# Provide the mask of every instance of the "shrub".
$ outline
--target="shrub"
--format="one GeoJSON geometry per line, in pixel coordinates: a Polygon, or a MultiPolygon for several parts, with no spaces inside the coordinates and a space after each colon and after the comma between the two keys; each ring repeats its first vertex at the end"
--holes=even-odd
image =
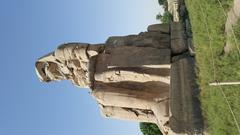
{"type": "Polygon", "coordinates": [[[162,134],[157,125],[152,123],[140,123],[140,128],[143,134],[144,135],[162,135],[162,134]]]}
{"type": "Polygon", "coordinates": [[[165,11],[163,14],[163,15],[159,13],[156,17],[156,19],[161,21],[163,23],[170,23],[172,19],[172,16],[170,12],[169,11],[165,11]]]}

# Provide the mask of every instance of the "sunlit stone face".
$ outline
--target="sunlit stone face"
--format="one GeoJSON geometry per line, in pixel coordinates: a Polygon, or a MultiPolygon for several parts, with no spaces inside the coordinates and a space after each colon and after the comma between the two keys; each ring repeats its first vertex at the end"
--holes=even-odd
{"type": "Polygon", "coordinates": [[[48,82],[51,81],[50,78],[48,78],[45,72],[44,65],[46,64],[43,62],[36,62],[35,66],[36,68],[35,67],[36,73],[37,75],[40,80],[44,82],[48,82]]]}
{"type": "Polygon", "coordinates": [[[88,70],[88,60],[86,54],[86,50],[87,46],[70,45],[69,47],[65,46],[66,47],[63,46],[55,51],[39,59],[36,63],[36,72],[38,76],[39,79],[44,82],[57,81],[65,80],[69,80],[74,84],[79,87],[89,88],[90,82],[89,83],[88,70]]]}
{"type": "Polygon", "coordinates": [[[66,79],[66,75],[61,71],[61,69],[57,63],[51,62],[37,62],[36,65],[36,71],[41,81],[46,82],[54,81],[58,81],[66,79]]]}
{"type": "Polygon", "coordinates": [[[39,59],[36,63],[36,72],[38,76],[39,79],[44,82],[56,81],[65,80],[63,79],[68,79],[68,77],[70,74],[70,73],[69,69],[58,61],[55,57],[54,53],[51,53],[39,59]]]}

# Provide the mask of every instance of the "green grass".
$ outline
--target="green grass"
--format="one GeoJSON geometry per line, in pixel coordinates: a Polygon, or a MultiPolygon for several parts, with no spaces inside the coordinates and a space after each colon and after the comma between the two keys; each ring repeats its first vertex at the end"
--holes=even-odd
{"type": "MultiPolygon", "coordinates": [[[[239,135],[237,127],[232,115],[226,102],[221,93],[221,88],[214,86],[209,86],[208,84],[216,79],[217,80],[223,81],[240,80],[240,60],[238,52],[234,49],[230,54],[226,55],[223,52],[224,45],[226,41],[226,37],[224,33],[224,29],[226,18],[224,15],[223,10],[220,6],[217,0],[186,0],[186,4],[188,9],[193,33],[193,39],[196,53],[198,80],[201,90],[201,100],[203,113],[206,120],[208,126],[208,130],[211,135],[239,135]],[[216,74],[216,78],[214,78],[214,72],[213,61],[215,66],[216,74]],[[210,41],[211,40],[212,48],[211,50],[210,41]],[[208,33],[208,29],[209,31],[209,36],[208,33]]],[[[223,90],[226,95],[232,109],[236,117],[238,123],[240,126],[240,85],[236,86],[222,86],[223,90]]],[[[220,0],[223,4],[225,10],[228,11],[232,4],[233,0],[220,0]]],[[[235,28],[237,38],[240,39],[240,22],[235,28]]]]}
{"type": "Polygon", "coordinates": [[[240,40],[240,18],[239,18],[236,25],[234,27],[234,33],[238,41],[239,44],[240,42],[239,43],[240,40]]]}
{"type": "Polygon", "coordinates": [[[236,51],[239,51],[240,53],[240,19],[238,19],[237,24],[233,27],[234,33],[231,32],[228,36],[227,34],[227,39],[230,44],[231,44],[231,48],[236,51]],[[236,43],[237,41],[237,45],[236,43]]]}

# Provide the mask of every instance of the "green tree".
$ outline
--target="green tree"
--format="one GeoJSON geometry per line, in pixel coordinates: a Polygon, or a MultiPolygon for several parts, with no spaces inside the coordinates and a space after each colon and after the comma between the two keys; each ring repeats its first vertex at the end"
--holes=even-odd
{"type": "Polygon", "coordinates": [[[143,134],[144,135],[162,135],[162,134],[157,125],[152,123],[142,123],[144,122],[140,123],[140,127],[141,131],[143,134]]]}
{"type": "Polygon", "coordinates": [[[159,20],[161,20],[162,16],[160,13],[156,15],[156,19],[159,20]]]}
{"type": "Polygon", "coordinates": [[[164,10],[167,10],[168,6],[168,4],[167,0],[158,0],[159,5],[163,6],[164,10]]]}
{"type": "Polygon", "coordinates": [[[170,23],[172,20],[172,16],[170,12],[169,11],[165,11],[163,14],[163,15],[159,13],[160,14],[156,15],[156,19],[161,21],[163,23],[170,23]]]}
{"type": "Polygon", "coordinates": [[[234,30],[234,33],[237,39],[240,41],[240,19],[238,19],[238,20],[234,27],[233,26],[234,30]]]}
{"type": "Polygon", "coordinates": [[[159,5],[164,5],[166,1],[167,0],[158,0],[159,5]]]}

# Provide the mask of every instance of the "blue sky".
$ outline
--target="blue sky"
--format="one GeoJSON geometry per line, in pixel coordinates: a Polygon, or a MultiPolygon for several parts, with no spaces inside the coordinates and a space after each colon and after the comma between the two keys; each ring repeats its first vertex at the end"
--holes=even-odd
{"type": "Polygon", "coordinates": [[[156,14],[161,11],[156,0],[123,0],[119,1],[113,0],[0,0],[0,41],[1,51],[0,56],[1,60],[0,69],[1,73],[0,88],[0,135],[141,135],[137,122],[128,122],[110,119],[105,119],[101,117],[98,107],[86,89],[81,89],[74,87],[69,81],[49,83],[40,83],[36,76],[34,68],[34,64],[38,57],[40,57],[54,50],[60,44],[66,42],[75,42],[102,43],[106,41],[107,37],[111,36],[135,34],[145,30],[149,24],[158,23],[155,19],[156,14]]]}

